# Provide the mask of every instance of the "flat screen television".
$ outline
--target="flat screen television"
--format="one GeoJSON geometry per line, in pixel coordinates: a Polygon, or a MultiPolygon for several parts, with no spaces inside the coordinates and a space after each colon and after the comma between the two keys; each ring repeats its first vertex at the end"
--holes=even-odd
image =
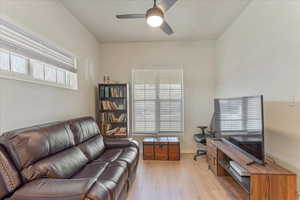
{"type": "Polygon", "coordinates": [[[263,100],[263,96],[248,96],[250,97],[226,98],[215,99],[214,105],[215,107],[215,123],[214,121],[215,130],[225,142],[229,143],[252,159],[255,162],[262,164],[264,163],[264,123],[263,100]]]}

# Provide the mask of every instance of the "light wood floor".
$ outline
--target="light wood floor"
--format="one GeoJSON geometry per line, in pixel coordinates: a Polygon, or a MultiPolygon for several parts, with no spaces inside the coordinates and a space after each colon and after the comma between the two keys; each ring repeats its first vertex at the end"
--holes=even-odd
{"type": "Polygon", "coordinates": [[[180,162],[158,161],[146,161],[140,160],[137,176],[129,195],[128,200],[233,200],[225,190],[218,180],[208,168],[205,157],[199,158],[197,162],[193,161],[192,154],[184,154],[180,162]]]}

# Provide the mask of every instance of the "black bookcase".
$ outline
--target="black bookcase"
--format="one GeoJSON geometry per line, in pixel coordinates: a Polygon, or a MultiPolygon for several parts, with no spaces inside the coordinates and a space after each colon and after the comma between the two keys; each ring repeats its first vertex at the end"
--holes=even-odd
{"type": "Polygon", "coordinates": [[[97,114],[98,122],[100,129],[102,135],[106,137],[128,137],[129,133],[129,93],[128,88],[129,90],[128,84],[99,84],[98,89],[98,99],[97,114]]]}

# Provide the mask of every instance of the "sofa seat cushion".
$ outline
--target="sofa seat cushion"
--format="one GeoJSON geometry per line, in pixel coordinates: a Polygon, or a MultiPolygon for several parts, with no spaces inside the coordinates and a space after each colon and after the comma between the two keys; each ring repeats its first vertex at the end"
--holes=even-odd
{"type": "Polygon", "coordinates": [[[104,152],[101,156],[96,159],[95,161],[102,162],[112,162],[118,159],[121,154],[123,151],[123,149],[121,148],[117,148],[113,149],[109,149],[105,151],[104,152]]]}
{"type": "Polygon", "coordinates": [[[118,158],[117,160],[121,160],[126,162],[128,164],[129,170],[129,175],[131,175],[135,171],[138,161],[139,157],[139,153],[137,149],[138,148],[132,147],[126,147],[128,148],[124,148],[122,152],[118,158]]]}
{"type": "Polygon", "coordinates": [[[117,183],[119,182],[123,182],[123,180],[127,180],[128,176],[128,170],[126,165],[127,164],[121,161],[115,161],[110,163],[109,163],[105,170],[104,170],[98,178],[98,180],[110,180],[117,183]]]}
{"type": "Polygon", "coordinates": [[[128,170],[125,162],[119,161],[115,161],[110,163],[109,164],[103,172],[98,178],[97,181],[98,183],[103,185],[109,190],[111,199],[117,199],[121,192],[124,187],[127,186],[128,174],[128,170]]]}
{"type": "Polygon", "coordinates": [[[109,198],[113,200],[117,200],[119,195],[120,195],[121,192],[123,187],[124,187],[124,185],[120,183],[116,183],[110,180],[101,180],[103,179],[97,181],[97,183],[101,185],[108,191],[109,197],[109,198]]]}
{"type": "Polygon", "coordinates": [[[135,172],[139,157],[139,152],[137,148],[133,147],[128,147],[124,148],[115,148],[106,150],[99,158],[94,161],[97,162],[105,162],[122,161],[127,163],[129,170],[129,176],[135,172]]]}
{"type": "Polygon", "coordinates": [[[92,179],[97,179],[97,184],[91,190],[88,196],[93,196],[94,199],[98,199],[97,196],[104,196],[103,199],[109,199],[113,200],[117,198],[120,193],[125,186],[127,187],[128,174],[127,163],[123,161],[102,162],[98,161],[94,161],[86,165],[86,167],[82,169],[79,173],[75,175],[72,179],[79,179],[83,178],[92,179]],[[108,192],[108,196],[106,196],[107,194],[108,192]]]}
{"type": "Polygon", "coordinates": [[[95,178],[97,179],[103,172],[109,164],[110,163],[100,162],[94,162],[87,164],[81,171],[71,178],[79,179],[77,178],[95,178]]]}
{"type": "Polygon", "coordinates": [[[91,188],[93,188],[95,181],[94,179],[39,179],[26,184],[14,193],[11,199],[16,200],[71,200],[75,200],[84,199],[88,193],[91,188]]]}
{"type": "Polygon", "coordinates": [[[95,182],[97,183],[94,183],[93,187],[91,188],[86,196],[86,199],[89,200],[113,200],[110,192],[108,188],[103,184],[99,182],[95,182]]]}

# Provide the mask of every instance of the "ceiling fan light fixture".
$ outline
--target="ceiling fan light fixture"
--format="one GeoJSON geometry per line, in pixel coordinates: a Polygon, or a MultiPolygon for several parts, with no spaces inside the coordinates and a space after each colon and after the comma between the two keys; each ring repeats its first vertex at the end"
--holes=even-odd
{"type": "Polygon", "coordinates": [[[165,19],[165,12],[171,8],[178,0],[159,0],[159,4],[157,4],[157,0],[152,0],[154,1],[154,3],[153,7],[147,10],[146,14],[128,14],[116,15],[117,20],[118,19],[146,19],[146,21],[149,26],[161,29],[164,33],[168,35],[172,35],[174,32],[170,25],[168,23],[165,19]]]}
{"type": "Polygon", "coordinates": [[[160,27],[162,24],[164,20],[164,15],[163,11],[159,8],[155,6],[155,7],[152,8],[147,11],[146,18],[147,20],[147,24],[152,27],[160,27]]]}
{"type": "Polygon", "coordinates": [[[160,27],[163,22],[163,19],[159,16],[150,16],[147,18],[147,22],[149,26],[154,27],[160,27]]]}

